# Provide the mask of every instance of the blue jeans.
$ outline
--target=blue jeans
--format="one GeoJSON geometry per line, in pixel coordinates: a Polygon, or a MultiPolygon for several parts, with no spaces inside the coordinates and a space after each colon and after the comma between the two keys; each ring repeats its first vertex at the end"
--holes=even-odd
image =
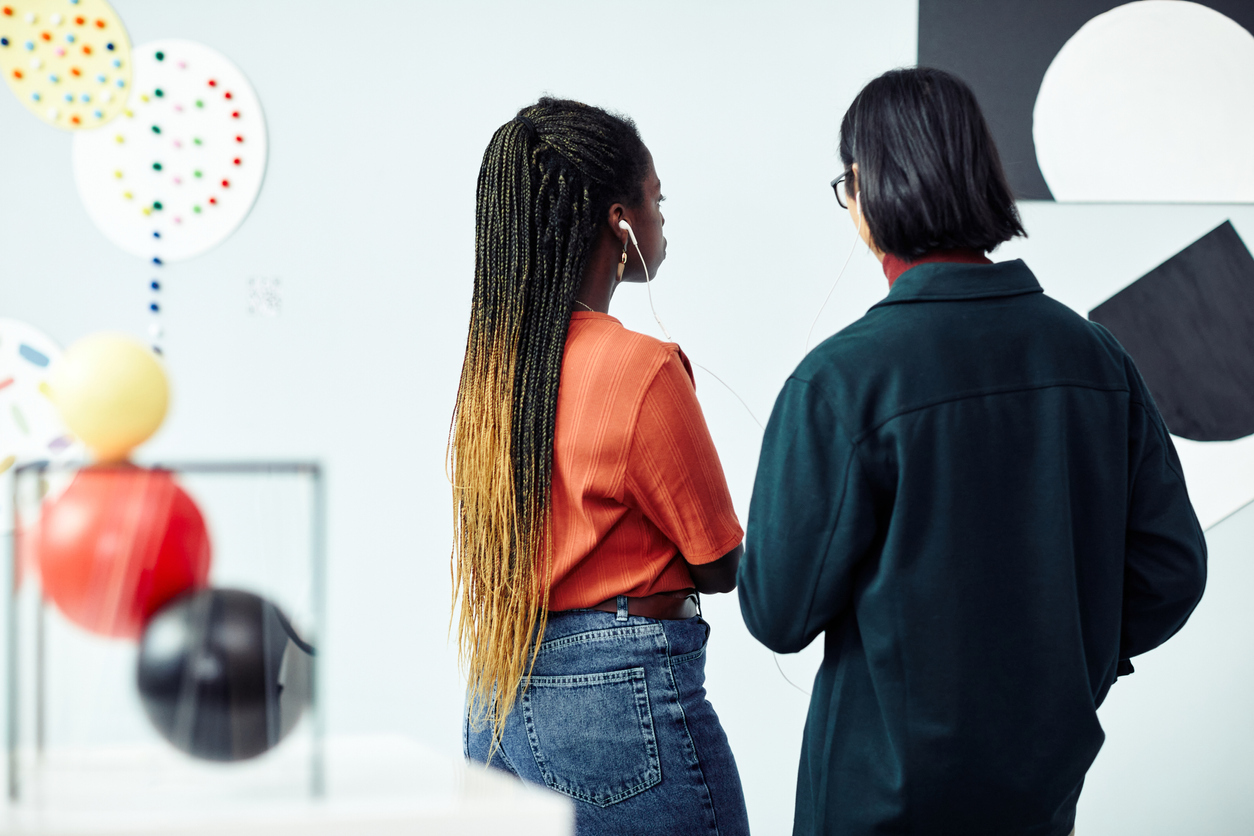
{"type": "MultiPolygon", "coordinates": [[[[578,836],[644,834],[735,836],[749,833],[745,803],[736,764],[714,709],[705,698],[704,665],[709,626],[700,616],[676,622],[627,615],[621,597],[619,615],[591,610],[551,613],[530,684],[508,715],[501,744],[489,765],[574,798],[578,836]]],[[[491,728],[474,729],[466,719],[465,752],[467,759],[486,763],[491,743],[491,728]]]]}

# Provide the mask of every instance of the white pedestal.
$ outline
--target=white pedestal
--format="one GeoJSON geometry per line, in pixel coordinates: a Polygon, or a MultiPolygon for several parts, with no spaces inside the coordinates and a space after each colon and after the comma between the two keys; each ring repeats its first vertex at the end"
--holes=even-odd
{"type": "Polygon", "coordinates": [[[327,793],[322,800],[310,800],[301,747],[284,747],[251,763],[214,764],[195,761],[165,746],[153,746],[48,752],[23,789],[22,801],[6,806],[0,819],[0,833],[46,836],[156,836],[209,836],[290,836],[456,834],[562,836],[573,833],[573,807],[564,797],[438,754],[407,738],[382,736],[329,739],[326,747],[327,793]],[[292,770],[281,768],[284,759],[292,759],[292,770]]]}

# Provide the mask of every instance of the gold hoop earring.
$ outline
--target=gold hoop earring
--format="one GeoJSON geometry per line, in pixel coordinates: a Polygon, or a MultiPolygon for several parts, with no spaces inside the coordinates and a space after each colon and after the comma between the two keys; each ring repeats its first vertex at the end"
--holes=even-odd
{"type": "Polygon", "coordinates": [[[623,244],[623,249],[620,262],[617,269],[616,282],[621,282],[623,277],[627,261],[627,248],[628,244],[625,240],[623,244]]]}

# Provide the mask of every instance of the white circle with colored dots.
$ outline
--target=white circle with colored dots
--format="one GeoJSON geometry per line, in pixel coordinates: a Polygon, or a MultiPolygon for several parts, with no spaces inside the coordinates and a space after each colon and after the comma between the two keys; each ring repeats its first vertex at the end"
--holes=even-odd
{"type": "Polygon", "coordinates": [[[0,318],[0,474],[14,466],[37,460],[57,460],[81,455],[83,449],[73,439],[65,428],[54,405],[45,394],[45,384],[50,365],[60,354],[60,348],[51,338],[32,326],[17,320],[0,318]]]}
{"type": "Polygon", "coordinates": [[[0,0],[0,70],[9,88],[32,113],[56,127],[69,130],[94,129],[109,122],[122,111],[131,77],[130,40],[120,18],[106,0],[25,0],[13,3],[0,0]],[[55,101],[62,106],[48,106],[55,101]]]}
{"type": "Polygon", "coordinates": [[[241,71],[225,57],[200,43],[162,39],[132,48],[133,76],[129,101],[121,116],[102,129],[77,133],[73,145],[74,172],[79,193],[93,222],[113,242],[126,251],[159,264],[197,256],[225,240],[244,220],[254,203],[263,182],[267,158],[266,126],[259,99],[241,71]]]}

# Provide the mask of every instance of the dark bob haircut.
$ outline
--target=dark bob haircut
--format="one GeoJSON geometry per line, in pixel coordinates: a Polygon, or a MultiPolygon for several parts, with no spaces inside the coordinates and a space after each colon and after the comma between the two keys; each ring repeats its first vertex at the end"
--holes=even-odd
{"type": "Polygon", "coordinates": [[[944,71],[923,67],[892,70],[865,85],[841,120],[839,153],[847,172],[856,161],[862,213],[876,245],[884,252],[910,261],[936,250],[967,248],[987,252],[1015,236],[1026,236],[994,142],[973,92],[963,81],[944,71]]]}

